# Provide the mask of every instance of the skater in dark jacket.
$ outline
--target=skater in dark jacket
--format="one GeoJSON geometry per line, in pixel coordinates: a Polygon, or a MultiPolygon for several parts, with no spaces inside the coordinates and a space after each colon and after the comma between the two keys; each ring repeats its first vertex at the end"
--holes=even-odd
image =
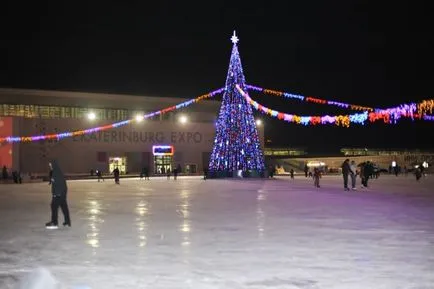
{"type": "Polygon", "coordinates": [[[120,172],[118,168],[116,167],[113,171],[113,173],[115,181],[116,184],[120,184],[120,172]]]}
{"type": "Polygon", "coordinates": [[[174,180],[177,180],[178,172],[178,168],[176,168],[178,167],[174,168],[173,172],[174,176],[174,180]]]}
{"type": "Polygon", "coordinates": [[[98,182],[100,182],[101,179],[104,183],[104,176],[103,178],[101,170],[96,170],[96,174],[98,178],[98,182]]]}
{"type": "Polygon", "coordinates": [[[350,173],[352,173],[351,167],[350,164],[349,159],[345,159],[345,160],[342,164],[341,169],[342,167],[342,172],[344,183],[344,189],[345,191],[349,191],[348,184],[348,178],[350,173]]]}
{"type": "Polygon", "coordinates": [[[52,196],[51,207],[51,222],[46,223],[46,227],[50,229],[58,229],[58,211],[59,207],[60,207],[64,216],[64,226],[71,226],[71,222],[67,202],[67,184],[64,176],[56,160],[52,160],[49,164],[51,170],[50,175],[51,179],[50,180],[52,196]]]}
{"type": "Polygon", "coordinates": [[[317,167],[315,167],[313,173],[314,186],[318,188],[320,187],[319,183],[321,176],[321,172],[319,168],[317,167]]]}

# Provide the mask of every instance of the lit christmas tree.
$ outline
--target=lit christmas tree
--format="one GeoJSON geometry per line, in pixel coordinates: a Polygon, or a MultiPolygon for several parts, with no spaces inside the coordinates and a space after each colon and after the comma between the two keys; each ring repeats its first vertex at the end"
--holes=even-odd
{"type": "Polygon", "coordinates": [[[233,172],[239,170],[260,172],[264,171],[264,161],[258,133],[251,106],[241,94],[236,87],[237,84],[243,91],[247,91],[242,67],[237,45],[238,39],[235,32],[231,38],[233,45],[222,103],[218,119],[216,123],[216,132],[213,149],[210,160],[209,167],[209,172],[216,172],[220,171],[233,172]]]}

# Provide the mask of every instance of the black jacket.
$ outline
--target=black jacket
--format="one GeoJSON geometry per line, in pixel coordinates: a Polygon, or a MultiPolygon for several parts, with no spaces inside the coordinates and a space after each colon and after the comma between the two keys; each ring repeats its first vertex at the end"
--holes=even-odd
{"type": "Polygon", "coordinates": [[[344,161],[341,168],[342,168],[342,173],[343,175],[347,175],[352,172],[350,165],[348,161],[344,161]]]}
{"type": "Polygon", "coordinates": [[[51,187],[52,195],[55,196],[60,196],[65,197],[67,193],[67,186],[65,178],[57,162],[58,161],[53,160],[52,162],[51,160],[52,170],[50,174],[51,176],[51,187]]]}

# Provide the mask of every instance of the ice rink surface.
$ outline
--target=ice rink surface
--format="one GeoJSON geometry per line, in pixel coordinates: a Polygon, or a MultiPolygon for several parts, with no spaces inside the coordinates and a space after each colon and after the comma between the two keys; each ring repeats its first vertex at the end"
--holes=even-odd
{"type": "MultiPolygon", "coordinates": [[[[95,181],[69,181],[68,199],[72,218],[72,227],[49,231],[43,226],[49,219],[50,188],[47,183],[20,184],[0,184],[0,288],[11,288],[30,271],[41,266],[47,269],[67,288],[84,285],[94,289],[127,288],[175,288],[220,289],[263,288],[289,289],[304,288],[327,289],[423,289],[434,288],[434,176],[428,176],[417,183],[413,175],[398,177],[386,175],[371,181],[369,189],[345,192],[341,176],[326,176],[321,179],[321,188],[314,188],[312,180],[298,175],[294,181],[285,176],[272,180],[203,180],[197,177],[180,177],[177,181],[154,177],[149,181],[134,179],[121,179],[121,185],[115,185],[112,179],[99,183],[95,181]]],[[[62,213],[58,222],[64,222],[62,213]]]]}

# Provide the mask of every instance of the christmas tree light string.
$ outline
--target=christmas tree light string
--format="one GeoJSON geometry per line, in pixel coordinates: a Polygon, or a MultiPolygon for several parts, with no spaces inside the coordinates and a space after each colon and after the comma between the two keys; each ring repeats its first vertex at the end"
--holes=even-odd
{"type": "MultiPolygon", "coordinates": [[[[367,120],[373,122],[381,119],[386,123],[391,123],[392,118],[395,121],[402,116],[408,116],[407,113],[408,109],[404,104],[398,107],[393,110],[393,114],[391,114],[389,110],[381,110],[374,112],[370,112],[366,111],[361,113],[357,113],[348,115],[327,116],[301,116],[289,114],[277,111],[264,106],[253,100],[251,98],[239,85],[235,85],[241,95],[245,97],[249,104],[253,106],[257,110],[268,115],[284,121],[305,125],[332,124],[345,127],[349,127],[351,122],[364,125],[367,120]]],[[[416,114],[411,115],[426,120],[433,121],[434,117],[426,115],[420,116],[416,114]]]]}
{"type": "MultiPolygon", "coordinates": [[[[14,136],[0,137],[0,143],[32,142],[44,140],[61,139],[81,135],[90,134],[95,132],[102,131],[123,126],[127,125],[136,120],[133,119],[130,119],[122,121],[102,126],[95,127],[83,130],[79,130],[54,134],[39,135],[33,136],[14,136]]],[[[186,101],[173,106],[169,107],[150,113],[143,115],[143,119],[148,119],[158,115],[163,114],[183,108],[188,106],[194,103],[196,103],[205,99],[211,98],[223,92],[226,88],[221,88],[211,92],[207,94],[202,95],[196,98],[192,99],[186,101]]]]}
{"type": "Polygon", "coordinates": [[[252,108],[246,100],[240,94],[235,86],[245,87],[245,78],[237,45],[239,40],[234,31],[234,33],[231,39],[233,44],[228,71],[225,84],[225,91],[222,97],[222,102],[216,124],[216,131],[208,168],[212,175],[216,177],[222,177],[221,173],[235,172],[240,170],[244,172],[248,171],[257,173],[262,172],[265,168],[264,159],[257,127],[254,118],[252,108]]]}

